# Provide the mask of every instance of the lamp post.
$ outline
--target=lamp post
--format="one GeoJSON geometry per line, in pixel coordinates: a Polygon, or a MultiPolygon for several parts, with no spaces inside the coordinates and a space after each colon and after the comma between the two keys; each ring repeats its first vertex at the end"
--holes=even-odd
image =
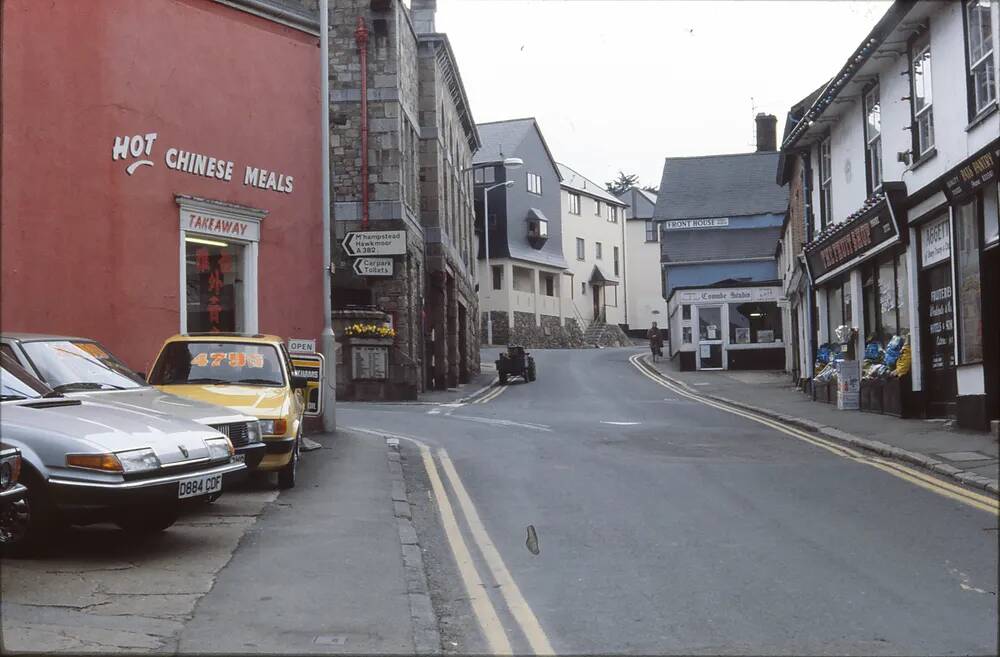
{"type": "MultiPolygon", "coordinates": [[[[484,189],[484,229],[485,261],[489,287],[488,290],[492,290],[492,272],[490,266],[489,243],[489,225],[488,202],[488,193],[492,190],[501,187],[511,187],[514,183],[513,179],[493,185],[484,189]]],[[[505,158],[502,163],[506,171],[517,169],[524,165],[521,158],[512,158],[505,158]]],[[[487,344],[493,345],[492,318],[491,311],[487,308],[487,344]]],[[[482,164],[464,169],[463,172],[476,168],[482,168],[486,166],[494,166],[494,164],[482,164]]]]}
{"type": "Polygon", "coordinates": [[[330,133],[329,112],[329,19],[328,0],[319,0],[320,26],[321,140],[322,162],[321,167],[322,185],[322,249],[324,273],[323,296],[323,327],[321,335],[321,349],[324,360],[324,378],[323,387],[321,391],[323,411],[322,418],[324,432],[332,432],[336,430],[335,406],[336,402],[336,351],[335,338],[332,326],[332,278],[334,274],[331,252],[330,217],[330,152],[329,137],[330,133]]]}
{"type": "MultiPolygon", "coordinates": [[[[490,265],[489,242],[489,225],[488,202],[488,194],[491,190],[502,187],[511,187],[514,183],[513,179],[508,181],[491,186],[484,189],[484,228],[485,260],[488,280],[487,282],[488,286],[487,290],[492,290],[492,273],[490,265]]],[[[492,313],[490,309],[487,309],[487,343],[492,346],[493,342],[492,319],[492,313]]]]}

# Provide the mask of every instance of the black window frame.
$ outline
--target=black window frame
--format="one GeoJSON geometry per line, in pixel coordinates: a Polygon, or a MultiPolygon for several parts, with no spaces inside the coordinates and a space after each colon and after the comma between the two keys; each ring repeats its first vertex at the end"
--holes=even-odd
{"type": "Polygon", "coordinates": [[[879,133],[873,140],[870,136],[869,131],[870,122],[869,117],[873,111],[869,104],[869,97],[873,92],[876,96],[876,102],[872,107],[877,106],[879,115],[881,110],[881,96],[879,82],[876,80],[865,88],[861,95],[864,147],[865,151],[866,189],[868,197],[881,190],[884,182],[881,134],[881,122],[879,118],[879,133]],[[877,172],[872,156],[873,146],[877,154],[877,172]],[[878,177],[878,185],[875,184],[875,173],[878,177]]]}
{"type": "Polygon", "coordinates": [[[651,220],[645,220],[645,242],[650,243],[659,242],[659,231],[655,221],[651,220]]]}
{"type": "Polygon", "coordinates": [[[907,61],[910,92],[909,96],[911,144],[911,150],[912,160],[914,164],[920,163],[936,154],[935,148],[936,140],[934,120],[933,50],[930,38],[930,25],[926,23],[907,41],[907,61]],[[930,102],[919,111],[920,117],[916,108],[916,86],[914,61],[916,57],[922,55],[925,50],[928,54],[930,66],[929,71],[922,74],[930,83],[930,102]],[[929,125],[930,145],[924,150],[920,137],[919,121],[925,113],[925,109],[929,125]]]}
{"type": "Polygon", "coordinates": [[[995,62],[995,39],[1000,25],[992,24],[993,16],[991,11],[987,12],[991,26],[991,51],[975,64],[980,64],[993,65],[993,73],[994,83],[992,87],[994,96],[977,111],[976,106],[976,100],[975,77],[973,71],[974,63],[971,58],[971,27],[969,23],[969,8],[979,0],[963,0],[962,7],[963,37],[966,85],[967,97],[967,114],[970,124],[987,115],[997,110],[1000,100],[1000,90],[998,90],[997,79],[998,73],[995,62]]]}

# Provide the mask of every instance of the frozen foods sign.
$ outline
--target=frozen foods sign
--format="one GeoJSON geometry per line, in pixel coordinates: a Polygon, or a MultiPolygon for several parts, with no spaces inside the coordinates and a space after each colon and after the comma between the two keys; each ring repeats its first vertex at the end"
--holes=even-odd
{"type": "MultiPolygon", "coordinates": [[[[294,188],[294,177],[285,173],[246,164],[240,169],[233,160],[223,158],[194,151],[170,147],[163,152],[163,163],[168,169],[188,174],[217,180],[228,183],[232,181],[235,174],[238,181],[242,172],[242,185],[268,191],[291,194],[294,188]]],[[[154,149],[159,133],[151,132],[143,134],[115,136],[112,148],[112,160],[127,163],[125,173],[131,177],[142,166],[154,167],[154,149]]]]}

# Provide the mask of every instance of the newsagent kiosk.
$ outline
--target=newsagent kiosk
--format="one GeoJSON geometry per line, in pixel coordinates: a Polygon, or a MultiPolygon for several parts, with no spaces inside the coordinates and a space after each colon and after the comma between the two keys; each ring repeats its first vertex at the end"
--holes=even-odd
{"type": "Polygon", "coordinates": [[[783,369],[785,362],[785,349],[782,314],[786,303],[781,297],[780,281],[749,282],[725,280],[708,286],[674,288],[666,301],[670,331],[670,358],[679,357],[681,371],[706,370],[783,369]]]}

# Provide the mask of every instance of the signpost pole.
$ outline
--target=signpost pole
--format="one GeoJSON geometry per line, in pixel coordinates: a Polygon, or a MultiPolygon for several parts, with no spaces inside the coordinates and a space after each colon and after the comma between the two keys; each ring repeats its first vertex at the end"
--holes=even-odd
{"type": "Polygon", "coordinates": [[[331,185],[330,165],[329,82],[329,11],[328,0],[319,0],[321,69],[321,139],[322,161],[322,240],[323,260],[325,272],[323,290],[323,309],[324,317],[321,338],[321,348],[325,367],[323,388],[320,392],[323,406],[323,428],[325,432],[334,432],[336,428],[335,406],[336,400],[336,349],[332,324],[332,280],[334,272],[331,251],[330,183],[331,185]]]}

